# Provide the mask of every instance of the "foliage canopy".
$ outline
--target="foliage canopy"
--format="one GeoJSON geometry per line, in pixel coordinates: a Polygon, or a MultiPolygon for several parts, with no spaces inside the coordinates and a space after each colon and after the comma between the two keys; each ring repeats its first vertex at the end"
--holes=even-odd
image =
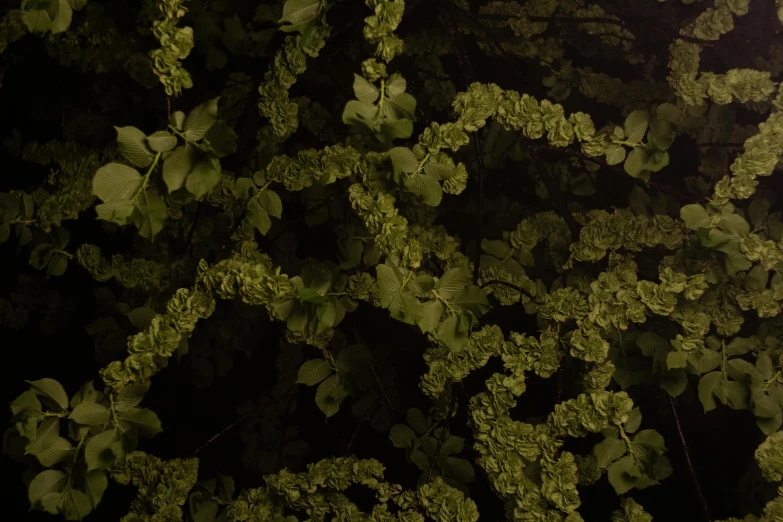
{"type": "Polygon", "coordinates": [[[29,380],[10,403],[12,418],[4,437],[4,454],[24,465],[23,479],[30,507],[70,520],[101,516],[110,482],[134,486],[136,498],[120,507],[123,521],[201,522],[331,520],[474,522],[481,518],[535,522],[706,520],[783,521],[783,226],[776,178],[783,169],[783,1],[753,0],[408,0],[294,0],[255,2],[236,0],[26,0],[7,9],[0,23],[0,72],[5,100],[46,84],[47,101],[3,102],[3,153],[22,175],[8,176],[0,196],[0,241],[18,279],[0,299],[0,325],[24,338],[32,331],[63,332],[69,302],[89,303],[77,327],[92,338],[94,353],[78,342],[64,352],[74,371],[29,380]],[[734,489],[739,473],[751,494],[718,507],[703,482],[734,489]],[[673,480],[693,507],[670,503],[673,480]],[[75,377],[98,368],[98,379],[72,384],[75,377]],[[240,452],[221,444],[232,439],[242,441],[240,452]],[[201,428],[190,436],[177,422],[201,428]]]}

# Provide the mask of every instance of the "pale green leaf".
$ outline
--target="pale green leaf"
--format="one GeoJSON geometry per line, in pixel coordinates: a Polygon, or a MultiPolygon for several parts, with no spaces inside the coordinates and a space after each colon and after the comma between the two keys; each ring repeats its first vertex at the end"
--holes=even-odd
{"type": "Polygon", "coordinates": [[[439,205],[442,199],[442,188],[439,182],[434,178],[425,174],[419,173],[405,176],[404,181],[406,188],[412,193],[422,197],[422,200],[426,205],[435,207],[439,205]]]}
{"type": "Polygon", "coordinates": [[[235,131],[231,128],[225,120],[220,120],[210,127],[205,136],[204,139],[209,145],[214,153],[218,158],[222,158],[236,152],[237,148],[237,140],[238,136],[235,131]]]}
{"type": "Polygon", "coordinates": [[[59,493],[68,484],[68,478],[66,474],[58,470],[44,470],[33,478],[28,487],[28,498],[32,506],[37,506],[44,496],[53,493],[59,493]]]}
{"type": "Polygon", "coordinates": [[[66,439],[62,437],[58,437],[44,449],[36,454],[40,464],[46,467],[51,467],[58,463],[68,459],[72,459],[74,449],[72,444],[66,439]]]}
{"type": "Polygon", "coordinates": [[[56,380],[49,378],[46,378],[34,381],[24,381],[30,384],[32,389],[38,396],[42,398],[45,404],[51,408],[66,410],[68,409],[68,397],[62,385],[56,380]]]}
{"type": "Polygon", "coordinates": [[[635,148],[627,155],[624,165],[624,169],[631,177],[639,177],[644,169],[649,159],[649,154],[643,149],[639,148],[635,148]]]}
{"type": "Polygon", "coordinates": [[[81,520],[91,512],[92,508],[92,502],[86,493],[73,488],[67,488],[62,494],[63,498],[62,507],[63,516],[68,520],[81,520]]]}
{"type": "Polygon", "coordinates": [[[152,240],[163,228],[163,223],[168,218],[168,213],[166,205],[163,199],[158,196],[158,194],[151,190],[147,190],[143,196],[137,201],[133,219],[134,223],[138,229],[140,236],[152,240]]]}
{"type": "Polygon", "coordinates": [[[608,468],[610,464],[620,458],[626,453],[627,449],[626,443],[618,438],[610,437],[598,443],[593,448],[593,453],[597,460],[598,467],[605,469],[608,468]]]}
{"type": "Polygon", "coordinates": [[[470,460],[454,457],[448,457],[445,467],[449,476],[461,483],[472,483],[475,479],[475,472],[470,460]]]}
{"type": "Polygon", "coordinates": [[[423,333],[433,332],[436,329],[441,317],[445,310],[445,306],[440,300],[431,300],[422,304],[420,316],[417,322],[417,324],[423,333]]]}
{"type": "Polygon", "coordinates": [[[361,102],[371,104],[376,102],[379,97],[379,89],[376,87],[366,79],[358,74],[354,74],[353,90],[356,98],[361,102]]]}
{"type": "Polygon", "coordinates": [[[271,227],[271,220],[267,211],[260,204],[257,199],[252,199],[248,202],[247,211],[247,218],[249,223],[257,228],[262,235],[265,235],[271,227]]]}
{"type": "Polygon", "coordinates": [[[114,403],[115,411],[122,412],[138,406],[149,387],[149,383],[129,383],[123,387],[115,399],[114,403]]]}
{"type": "Polygon", "coordinates": [[[156,152],[165,153],[173,150],[177,144],[177,138],[173,135],[166,131],[158,131],[146,137],[151,150],[156,152]]]}
{"type": "Polygon", "coordinates": [[[47,417],[37,427],[34,438],[25,446],[25,454],[29,454],[36,455],[46,450],[54,444],[59,437],[59,419],[55,417],[47,417]]]}
{"type": "Polygon", "coordinates": [[[398,73],[393,73],[386,81],[386,96],[391,99],[397,99],[400,95],[406,91],[407,85],[406,80],[398,73]]]}
{"type": "Polygon", "coordinates": [[[408,448],[416,437],[416,436],[413,430],[408,426],[404,424],[397,424],[392,426],[389,437],[395,447],[400,448],[408,448]]]}
{"type": "Polygon", "coordinates": [[[112,449],[112,445],[116,440],[116,431],[112,429],[101,432],[90,438],[85,442],[84,456],[88,472],[95,469],[107,469],[115,463],[115,454],[112,449]]]}
{"type": "Polygon", "coordinates": [[[635,486],[639,478],[643,475],[630,456],[625,456],[610,465],[608,469],[608,478],[610,483],[613,487],[618,495],[626,493],[635,486]]]}
{"type": "Polygon", "coordinates": [[[308,386],[313,386],[321,382],[334,372],[329,362],[321,358],[320,358],[307,361],[299,368],[298,377],[296,382],[304,384],[308,386]]]}
{"type": "Polygon", "coordinates": [[[470,269],[466,267],[457,267],[447,270],[438,280],[435,287],[440,297],[448,300],[453,298],[458,294],[463,291],[468,284],[472,281],[472,275],[470,269]]]}
{"type": "Polygon", "coordinates": [[[120,225],[125,225],[130,223],[135,207],[134,201],[130,199],[118,199],[106,203],[98,204],[95,208],[98,218],[104,220],[120,225]]]}
{"type": "Polygon", "coordinates": [[[93,402],[83,402],[74,408],[69,418],[77,423],[90,426],[101,425],[108,422],[111,414],[108,408],[100,404],[93,402]]]}
{"type": "Polygon", "coordinates": [[[719,387],[722,380],[722,373],[718,371],[707,374],[701,377],[698,387],[699,398],[703,406],[705,413],[717,407],[714,397],[715,390],[719,387]]]}
{"type": "Polygon", "coordinates": [[[648,142],[655,147],[662,150],[667,150],[673,143],[676,136],[673,126],[670,122],[660,118],[652,123],[648,135],[648,142]]]}
{"type": "Polygon", "coordinates": [[[132,199],[142,185],[143,179],[140,173],[134,169],[125,165],[117,163],[110,163],[98,169],[93,179],[92,184],[93,194],[97,196],[104,202],[110,202],[116,200],[127,200],[132,199]]]}
{"type": "Polygon", "coordinates": [[[162,431],[161,423],[157,415],[151,410],[140,408],[133,408],[121,412],[117,412],[117,418],[135,427],[142,436],[151,437],[162,431]]]}
{"type": "Polygon", "coordinates": [[[146,144],[147,136],[139,129],[131,126],[119,127],[114,126],[117,133],[117,141],[121,153],[129,162],[138,167],[143,168],[149,167],[153,161],[154,155],[149,149],[146,144]]]}
{"type": "Polygon", "coordinates": [[[692,230],[697,230],[704,227],[708,227],[710,225],[711,219],[704,208],[700,205],[696,204],[690,204],[682,207],[680,211],[680,217],[685,223],[686,227],[692,230]]]}
{"type": "Polygon", "coordinates": [[[260,191],[257,196],[258,200],[262,207],[266,210],[268,214],[276,218],[281,218],[283,207],[280,196],[275,192],[267,188],[266,190],[260,191]]]}
{"type": "Polygon", "coordinates": [[[616,165],[624,161],[626,157],[626,152],[623,146],[617,145],[609,145],[605,150],[606,161],[608,165],[616,165]]]}
{"type": "Polygon", "coordinates": [[[649,124],[649,114],[647,111],[639,110],[635,110],[628,115],[624,123],[624,131],[628,142],[635,145],[641,142],[645,135],[649,124]]]}
{"type": "Polygon", "coordinates": [[[427,416],[418,408],[410,408],[406,414],[406,422],[411,428],[421,435],[425,434],[431,423],[431,419],[427,416]]]}
{"type": "Polygon", "coordinates": [[[192,141],[197,141],[204,137],[210,127],[216,123],[217,119],[219,97],[210,100],[194,108],[188,115],[184,122],[184,135],[187,140],[192,141]]]}
{"type": "Polygon", "coordinates": [[[315,19],[321,6],[321,0],[286,0],[283,9],[282,17],[277,23],[282,23],[286,22],[291,25],[281,26],[281,30],[286,32],[297,31],[304,31],[309,23],[315,19]]]}
{"type": "Polygon", "coordinates": [[[408,174],[416,172],[420,163],[419,161],[410,149],[403,147],[393,147],[388,153],[394,167],[395,173],[408,173],[408,174]]]}
{"type": "Polygon", "coordinates": [[[200,199],[215,188],[220,181],[221,171],[221,166],[219,161],[216,157],[209,155],[201,157],[195,164],[193,169],[187,177],[185,185],[188,191],[194,195],[196,199],[200,199]]]}

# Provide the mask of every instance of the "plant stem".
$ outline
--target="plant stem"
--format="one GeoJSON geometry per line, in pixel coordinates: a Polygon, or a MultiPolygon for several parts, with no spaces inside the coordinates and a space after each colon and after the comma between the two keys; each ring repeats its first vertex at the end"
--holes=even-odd
{"type": "Polygon", "coordinates": [[[694,484],[703,510],[707,521],[712,522],[712,520],[707,502],[701,489],[695,469],[691,460],[687,444],[679,419],[676,407],[673,398],[667,394],[679,436],[684,452],[688,469],[694,484]]]}

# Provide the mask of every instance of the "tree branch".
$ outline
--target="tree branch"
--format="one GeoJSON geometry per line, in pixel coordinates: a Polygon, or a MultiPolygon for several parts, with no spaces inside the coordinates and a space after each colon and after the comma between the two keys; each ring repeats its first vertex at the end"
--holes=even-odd
{"type": "Polygon", "coordinates": [[[297,385],[294,385],[293,387],[283,394],[275,398],[268,401],[260,406],[257,406],[244,414],[238,419],[227,426],[218,432],[190,454],[189,458],[193,458],[216,440],[259,411],[275,404],[286,397],[294,393],[297,389],[297,385]]]}
{"type": "Polygon", "coordinates": [[[667,394],[667,395],[676,425],[677,429],[687,462],[688,469],[698,494],[699,500],[708,522],[712,522],[712,520],[707,502],[704,496],[697,477],[695,469],[691,460],[687,444],[679,419],[676,407],[673,398],[667,394]]]}

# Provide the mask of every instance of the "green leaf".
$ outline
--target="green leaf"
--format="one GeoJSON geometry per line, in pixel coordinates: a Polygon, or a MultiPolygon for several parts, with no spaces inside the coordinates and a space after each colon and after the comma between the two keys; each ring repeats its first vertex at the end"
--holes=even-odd
{"type": "Polygon", "coordinates": [[[146,137],[151,150],[156,152],[165,153],[173,150],[177,145],[177,138],[173,135],[166,131],[158,131],[146,137]]]}
{"type": "Polygon", "coordinates": [[[688,352],[680,350],[673,350],[667,354],[666,360],[667,368],[670,369],[681,368],[685,368],[687,364],[688,352]]]}
{"type": "Polygon", "coordinates": [[[56,380],[49,378],[45,378],[34,381],[24,381],[30,384],[32,389],[38,396],[42,398],[45,404],[51,408],[55,409],[68,410],[68,397],[62,385],[56,380]]]}
{"type": "Polygon", "coordinates": [[[624,130],[626,137],[626,141],[634,145],[640,143],[644,137],[648,127],[649,121],[649,114],[647,111],[639,110],[635,110],[628,115],[624,123],[624,130]]]}
{"type": "Polygon", "coordinates": [[[662,119],[652,122],[648,135],[648,142],[655,147],[662,150],[667,150],[674,142],[676,135],[672,123],[662,119]]]}
{"type": "Polygon", "coordinates": [[[190,141],[197,141],[204,137],[208,130],[217,122],[218,106],[219,96],[202,104],[193,109],[188,115],[184,122],[184,137],[190,141]]]}
{"type": "Polygon", "coordinates": [[[606,161],[608,165],[616,165],[624,161],[626,157],[626,152],[623,146],[614,144],[608,146],[605,150],[606,161]]]}
{"type": "Polygon", "coordinates": [[[472,275],[470,269],[466,267],[458,267],[447,270],[438,280],[435,287],[440,297],[447,300],[454,298],[458,294],[463,291],[472,280],[472,275]]]}
{"type": "Polygon", "coordinates": [[[608,478],[610,483],[613,487],[618,495],[626,493],[635,486],[642,474],[630,456],[625,456],[610,465],[608,469],[608,478]]]}
{"type": "Polygon", "coordinates": [[[91,426],[106,424],[109,420],[111,415],[109,409],[102,405],[94,402],[83,402],[75,407],[69,417],[72,420],[80,424],[91,426]]]}
{"type": "Polygon", "coordinates": [[[598,443],[593,448],[593,453],[597,460],[597,463],[600,468],[604,469],[608,468],[610,464],[620,458],[626,453],[627,449],[626,443],[618,438],[610,437],[598,443]]]}
{"type": "Polygon", "coordinates": [[[108,485],[108,479],[106,473],[100,470],[93,470],[88,472],[82,467],[77,468],[81,472],[77,476],[79,483],[79,489],[84,491],[91,503],[94,509],[101,500],[108,485]]]}
{"type": "Polygon", "coordinates": [[[257,228],[261,234],[265,235],[271,227],[271,220],[267,211],[260,204],[257,199],[250,199],[247,208],[248,209],[247,218],[249,223],[257,228]]]}
{"type": "Polygon", "coordinates": [[[217,157],[222,158],[236,152],[237,148],[237,140],[238,136],[234,130],[229,126],[225,120],[220,120],[210,127],[205,136],[205,140],[210,146],[217,157]]]}
{"type": "Polygon", "coordinates": [[[434,207],[439,205],[442,199],[443,192],[440,184],[435,178],[422,173],[405,176],[404,181],[405,187],[412,193],[421,196],[424,204],[434,207]]]}
{"type": "Polygon", "coordinates": [[[69,488],[62,493],[63,500],[62,507],[63,516],[68,520],[81,520],[91,512],[92,508],[92,503],[89,497],[83,492],[73,488],[69,488]]]}
{"type": "Polygon", "coordinates": [[[420,308],[420,315],[417,320],[417,324],[423,333],[433,332],[436,329],[441,317],[445,311],[445,306],[440,300],[432,300],[422,304],[420,308]]]}
{"type": "Polygon", "coordinates": [[[749,204],[748,211],[748,215],[754,227],[759,227],[767,217],[769,213],[771,202],[765,197],[756,194],[749,204]]]}
{"type": "Polygon", "coordinates": [[[121,153],[129,162],[138,167],[143,168],[149,167],[152,163],[154,155],[148,148],[146,144],[147,137],[142,131],[132,126],[120,127],[115,127],[117,134],[117,141],[121,153]]]}
{"type": "Polygon", "coordinates": [[[220,181],[221,171],[221,166],[218,158],[210,155],[204,155],[195,164],[186,181],[186,187],[188,191],[194,195],[196,199],[200,199],[216,187],[220,181]]]}
{"type": "Polygon", "coordinates": [[[427,416],[418,408],[411,408],[407,411],[406,418],[407,424],[414,430],[421,435],[425,434],[431,423],[431,419],[427,416]]]}
{"type": "Polygon", "coordinates": [[[718,223],[718,227],[725,232],[742,237],[747,236],[750,232],[750,227],[743,217],[737,214],[722,214],[718,223]]]}
{"type": "Polygon", "coordinates": [[[419,161],[410,149],[403,147],[393,147],[388,153],[395,171],[395,173],[413,173],[418,170],[420,163],[419,161]]]}
{"type": "Polygon", "coordinates": [[[59,419],[55,417],[47,417],[37,427],[34,438],[25,446],[25,454],[29,454],[36,455],[46,450],[54,444],[59,437],[59,419]]]}
{"type": "Polygon", "coordinates": [[[441,446],[441,454],[446,456],[456,454],[462,451],[464,447],[464,438],[456,436],[450,435],[444,439],[441,446]]]}
{"type": "Polygon", "coordinates": [[[176,111],[171,114],[169,124],[177,130],[182,131],[185,120],[185,113],[182,111],[176,111]]]}
{"type": "Polygon", "coordinates": [[[430,460],[425,452],[418,448],[413,448],[410,455],[410,459],[421,471],[425,471],[429,468],[430,460]]]}
{"type": "Polygon", "coordinates": [[[673,104],[669,103],[663,103],[657,107],[656,112],[656,116],[661,119],[673,123],[677,123],[680,119],[683,113],[683,111],[673,104]]]}
{"type": "Polygon", "coordinates": [[[37,507],[44,496],[55,493],[61,492],[68,482],[68,476],[64,473],[58,470],[45,470],[35,476],[28,486],[28,498],[32,507],[37,507]]]}
{"type": "Polygon", "coordinates": [[[339,405],[347,394],[338,376],[333,374],[320,383],[316,391],[315,401],[320,410],[328,417],[332,416],[339,411],[339,405]]]}
{"type": "Polygon", "coordinates": [[[110,163],[98,169],[92,182],[92,188],[93,194],[97,196],[104,202],[110,202],[116,200],[129,200],[135,195],[142,185],[143,179],[140,173],[131,167],[117,163],[110,163]]]}
{"type": "Polygon", "coordinates": [[[27,390],[15,398],[10,404],[11,414],[15,416],[18,414],[24,412],[41,412],[42,406],[36,393],[32,390],[27,390]]]}
{"type": "Polygon", "coordinates": [[[279,219],[282,215],[283,207],[280,196],[275,192],[269,189],[258,192],[258,200],[262,207],[266,210],[268,214],[279,219]]]}
{"type": "Polygon", "coordinates": [[[361,102],[371,104],[376,102],[379,97],[379,89],[376,87],[366,79],[358,74],[354,74],[353,90],[356,98],[361,102]]]}
{"type": "Polygon", "coordinates": [[[649,159],[649,154],[643,149],[639,148],[635,148],[627,155],[624,165],[624,169],[631,177],[639,177],[644,169],[649,159]]]}
{"type": "Polygon", "coordinates": [[[642,415],[640,410],[637,406],[630,411],[628,420],[626,421],[624,429],[626,433],[631,434],[637,431],[641,424],[642,419],[642,415]]]}
{"type": "Polygon", "coordinates": [[[134,201],[130,199],[118,199],[110,202],[96,205],[95,209],[99,219],[105,220],[120,225],[126,225],[130,223],[135,207],[134,201]]]}
{"type": "Polygon", "coordinates": [[[161,423],[157,415],[151,410],[140,408],[133,408],[121,412],[117,412],[117,418],[129,424],[138,430],[139,434],[146,437],[151,437],[162,431],[161,423]]]}
{"type": "Polygon", "coordinates": [[[166,205],[163,199],[158,196],[158,194],[151,190],[147,190],[142,198],[137,203],[133,218],[134,223],[138,229],[141,236],[151,240],[163,229],[163,223],[168,218],[168,213],[166,205]]]}
{"type": "Polygon", "coordinates": [[[47,276],[60,276],[64,274],[66,270],[67,266],[68,258],[64,254],[60,253],[54,253],[48,262],[47,271],[47,276]]]}
{"type": "Polygon", "coordinates": [[[483,291],[478,287],[470,285],[462,290],[451,302],[452,307],[457,311],[466,312],[471,312],[476,318],[480,317],[490,310],[491,308],[483,291]]]}
{"type": "Polygon", "coordinates": [[[416,438],[414,431],[408,426],[404,424],[397,424],[392,426],[389,437],[395,447],[400,448],[408,448],[416,438]]]}
{"type": "Polygon", "coordinates": [[[125,385],[117,396],[114,402],[115,411],[123,412],[138,406],[149,387],[149,383],[130,383],[125,385]]]}
{"type": "Polygon", "coordinates": [[[87,464],[87,471],[91,471],[95,469],[107,469],[114,463],[115,457],[114,453],[111,449],[112,444],[117,440],[117,432],[113,429],[109,429],[89,438],[84,445],[84,459],[87,464]]]}
{"type": "Polygon", "coordinates": [[[657,172],[669,165],[669,153],[665,151],[653,151],[649,156],[649,157],[643,168],[646,171],[657,172]]]}
{"type": "Polygon", "coordinates": [[[284,25],[279,28],[283,31],[288,32],[298,31],[303,32],[307,29],[308,25],[314,21],[319,12],[321,5],[321,0],[286,0],[283,9],[282,17],[277,23],[282,23],[286,22],[291,25],[284,25]]]}
{"type": "Polygon", "coordinates": [[[659,383],[659,387],[666,391],[670,396],[675,397],[683,393],[687,387],[688,381],[687,375],[683,369],[675,369],[661,372],[659,383]]]}
{"type": "Polygon", "coordinates": [[[470,483],[475,481],[475,472],[471,463],[469,460],[455,457],[448,457],[445,464],[445,469],[448,475],[461,483],[470,483]]]}
{"type": "Polygon", "coordinates": [[[186,144],[177,148],[165,156],[163,166],[162,176],[170,193],[182,187],[186,179],[193,169],[197,160],[197,155],[194,147],[190,144],[186,144]]]}
{"type": "Polygon", "coordinates": [[[51,467],[58,463],[68,459],[72,459],[74,449],[72,444],[67,439],[57,436],[47,447],[36,454],[40,464],[46,467],[51,467]]]}
{"type": "Polygon", "coordinates": [[[704,227],[708,227],[711,223],[711,219],[704,208],[700,205],[696,204],[690,204],[682,207],[680,211],[680,217],[685,223],[686,227],[692,230],[697,230],[704,227]]]}
{"type": "Polygon", "coordinates": [[[406,80],[398,73],[393,73],[386,81],[385,90],[386,96],[394,101],[396,99],[406,91],[407,85],[406,80]]]}
{"type": "Polygon", "coordinates": [[[653,429],[647,429],[638,432],[633,439],[633,444],[642,446],[646,449],[648,449],[660,455],[666,451],[665,441],[660,433],[653,429]]]}
{"type": "Polygon", "coordinates": [[[333,369],[329,362],[321,358],[320,358],[307,361],[299,368],[298,377],[296,382],[304,384],[308,386],[313,386],[321,382],[333,373],[333,369]]]}
{"type": "Polygon", "coordinates": [[[698,389],[699,398],[703,406],[705,412],[715,409],[717,405],[714,399],[714,391],[718,388],[723,379],[721,372],[717,371],[702,376],[699,382],[698,389]]]}

